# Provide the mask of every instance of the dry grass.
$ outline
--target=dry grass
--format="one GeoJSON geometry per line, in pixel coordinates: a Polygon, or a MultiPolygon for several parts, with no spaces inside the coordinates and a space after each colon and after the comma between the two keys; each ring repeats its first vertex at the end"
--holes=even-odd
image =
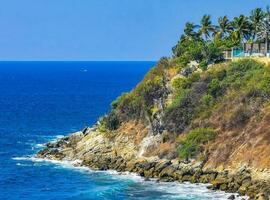
{"type": "Polygon", "coordinates": [[[222,132],[217,138],[214,143],[211,144],[209,148],[211,153],[205,167],[207,168],[228,169],[235,169],[239,168],[243,166],[250,166],[248,167],[264,170],[270,170],[270,113],[270,109],[268,108],[261,112],[260,117],[254,116],[250,120],[248,124],[244,127],[239,129],[233,130],[227,130],[222,132]]]}
{"type": "Polygon", "coordinates": [[[266,64],[266,66],[270,66],[270,57],[250,57],[246,58],[234,58],[233,61],[237,61],[245,59],[252,59],[258,62],[260,62],[266,64]]]}

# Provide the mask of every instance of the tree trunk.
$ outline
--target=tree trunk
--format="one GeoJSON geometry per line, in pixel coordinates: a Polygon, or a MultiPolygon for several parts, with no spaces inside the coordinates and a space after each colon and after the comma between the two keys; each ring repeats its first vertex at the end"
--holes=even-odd
{"type": "Polygon", "coordinates": [[[269,39],[268,41],[269,34],[267,33],[266,32],[265,44],[265,48],[266,54],[265,54],[267,57],[268,49],[268,43],[269,39]]]}

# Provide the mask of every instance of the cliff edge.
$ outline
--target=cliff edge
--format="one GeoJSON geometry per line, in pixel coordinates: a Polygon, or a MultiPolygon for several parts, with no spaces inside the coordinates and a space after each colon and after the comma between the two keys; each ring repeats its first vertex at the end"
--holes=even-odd
{"type": "Polygon", "coordinates": [[[114,169],[120,171],[128,171],[135,172],[147,178],[155,177],[169,182],[174,180],[207,183],[212,183],[211,189],[217,189],[249,195],[250,199],[270,199],[270,155],[270,68],[264,64],[250,59],[246,59],[234,62],[209,65],[207,70],[202,70],[192,62],[184,66],[176,59],[163,58],[152,68],[141,82],[129,93],[125,93],[112,103],[112,109],[93,126],[63,138],[54,143],[48,143],[46,148],[38,153],[38,157],[49,159],[78,161],[78,164],[101,170],[114,169]]]}

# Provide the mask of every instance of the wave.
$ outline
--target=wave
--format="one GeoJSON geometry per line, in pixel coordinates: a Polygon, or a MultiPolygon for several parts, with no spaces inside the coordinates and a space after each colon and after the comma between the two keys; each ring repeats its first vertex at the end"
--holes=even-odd
{"type": "MultiPolygon", "coordinates": [[[[67,160],[61,161],[38,158],[31,156],[24,156],[22,157],[13,157],[12,159],[14,160],[38,162],[43,162],[55,164],[57,166],[63,168],[68,168],[78,170],[82,172],[93,173],[102,173],[105,175],[109,175],[110,179],[119,180],[130,180],[141,184],[148,189],[145,190],[165,193],[166,198],[171,199],[179,198],[190,199],[190,197],[195,197],[202,200],[205,199],[210,200],[214,200],[218,199],[223,200],[228,199],[233,193],[226,193],[222,191],[213,191],[208,189],[207,186],[211,184],[194,184],[186,182],[187,183],[171,182],[167,182],[157,181],[157,179],[151,179],[146,181],[143,177],[140,176],[135,173],[127,172],[118,172],[114,170],[101,171],[99,170],[91,170],[89,167],[81,166],[82,160],[75,160],[71,161],[67,160]]],[[[238,194],[234,194],[236,200],[249,199],[245,196],[238,196],[238,194]]],[[[16,164],[22,165],[22,163],[18,163],[16,164]]]]}
{"type": "MultiPolygon", "coordinates": [[[[55,142],[64,137],[66,136],[62,135],[59,135],[49,136],[45,136],[45,135],[40,137],[44,138],[43,143],[36,143],[36,141],[32,139],[25,142],[24,143],[25,145],[30,146],[30,149],[33,150],[39,150],[45,147],[48,142],[55,142]]],[[[24,142],[18,141],[17,142],[18,144],[22,144],[24,142]]]]}
{"type": "Polygon", "coordinates": [[[35,144],[35,146],[33,147],[38,148],[44,148],[46,145],[46,143],[43,143],[39,144],[35,144]]]}
{"type": "Polygon", "coordinates": [[[17,166],[28,167],[33,165],[21,163],[16,163],[17,166]]]}

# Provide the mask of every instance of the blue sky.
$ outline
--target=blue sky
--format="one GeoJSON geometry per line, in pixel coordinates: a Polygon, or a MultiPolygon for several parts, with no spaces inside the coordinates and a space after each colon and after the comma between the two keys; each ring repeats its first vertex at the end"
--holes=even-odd
{"type": "Polygon", "coordinates": [[[241,14],[248,14],[250,10],[256,7],[265,7],[270,4],[269,0],[163,0],[7,0],[0,0],[1,4],[0,9],[0,60],[156,60],[162,56],[169,56],[171,52],[171,48],[177,41],[182,31],[186,21],[192,21],[198,23],[203,14],[209,14],[214,18],[224,15],[232,17],[241,14]]]}

